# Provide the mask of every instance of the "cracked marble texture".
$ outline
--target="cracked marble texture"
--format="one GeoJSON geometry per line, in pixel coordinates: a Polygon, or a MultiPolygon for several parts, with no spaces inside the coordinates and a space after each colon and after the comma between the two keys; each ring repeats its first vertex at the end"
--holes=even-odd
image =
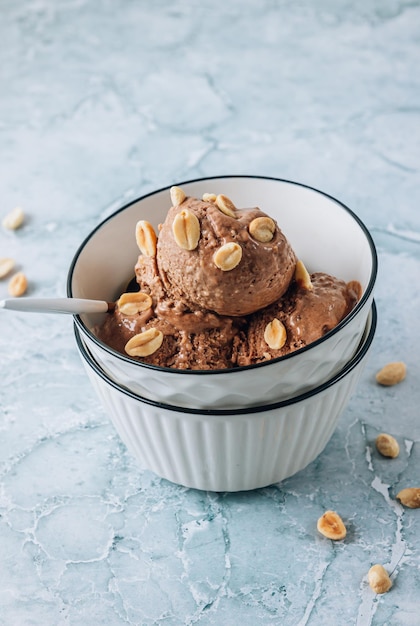
{"type": "MultiPolygon", "coordinates": [[[[131,199],[159,187],[200,176],[245,173],[282,177],[312,185],[342,200],[363,219],[376,241],[380,266],[375,296],[379,318],[377,335],[363,376],[325,451],[303,471],[277,485],[249,493],[215,494],[185,489],[140,469],[124,448],[88,382],[74,344],[70,317],[0,313],[0,624],[5,626],[46,625],[184,625],[383,626],[420,626],[420,511],[404,509],[395,498],[401,488],[420,485],[420,339],[418,315],[420,308],[420,73],[420,2],[413,0],[368,0],[364,3],[302,0],[209,2],[109,0],[2,0],[0,7],[0,217],[19,204],[27,214],[24,226],[14,233],[0,229],[0,257],[13,257],[29,279],[28,296],[65,296],[67,269],[80,242],[101,219],[131,199]],[[334,544],[316,533],[316,520],[327,508],[339,511],[349,529],[346,540],[334,544]],[[392,359],[407,362],[407,380],[394,388],[380,388],[373,379],[377,370],[392,359]],[[376,597],[367,585],[367,569],[378,561],[392,574],[391,592],[376,597]],[[381,431],[392,433],[400,442],[400,456],[392,461],[379,456],[373,442],[381,431]]],[[[0,298],[7,296],[7,281],[1,280],[0,298]]]]}

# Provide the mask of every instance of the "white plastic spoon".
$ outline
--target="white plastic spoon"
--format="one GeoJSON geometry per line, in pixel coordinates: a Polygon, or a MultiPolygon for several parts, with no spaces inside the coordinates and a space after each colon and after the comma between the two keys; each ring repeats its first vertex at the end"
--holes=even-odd
{"type": "Polygon", "coordinates": [[[13,298],[11,299],[0,300],[0,309],[12,310],[23,312],[50,313],[72,314],[73,315],[85,313],[97,313],[110,312],[115,309],[115,303],[104,302],[106,301],[71,298],[13,298]]]}

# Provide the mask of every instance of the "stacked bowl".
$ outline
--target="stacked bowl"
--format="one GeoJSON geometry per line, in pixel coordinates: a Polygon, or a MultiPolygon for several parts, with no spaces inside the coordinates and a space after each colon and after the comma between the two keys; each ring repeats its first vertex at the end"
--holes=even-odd
{"type": "MultiPolygon", "coordinates": [[[[347,281],[358,281],[362,287],[362,295],[357,305],[339,325],[318,340],[288,355],[262,363],[228,370],[180,370],[147,364],[118,353],[97,338],[93,329],[103,320],[97,315],[74,316],[76,342],[89,378],[121,438],[143,468],[151,470],[162,477],[184,486],[213,491],[236,491],[253,489],[278,482],[302,469],[317,457],[326,446],[363,370],[376,331],[376,310],[373,293],[377,272],[376,250],[368,230],[353,212],[337,200],[308,186],[280,179],[252,176],[222,176],[179,183],[188,196],[200,197],[207,192],[223,193],[241,207],[257,206],[275,219],[309,272],[325,272],[347,281]]],[[[68,296],[72,297],[116,301],[133,277],[138,251],[134,232],[138,220],[147,220],[156,227],[163,222],[170,204],[169,188],[163,188],[128,204],[103,221],[84,241],[74,257],[68,276],[68,296]]]]}

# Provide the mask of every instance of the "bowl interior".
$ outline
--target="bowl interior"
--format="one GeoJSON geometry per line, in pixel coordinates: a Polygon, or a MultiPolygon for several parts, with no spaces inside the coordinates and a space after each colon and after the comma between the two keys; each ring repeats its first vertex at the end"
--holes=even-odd
{"type": "MultiPolygon", "coordinates": [[[[242,208],[257,206],[276,220],[297,254],[303,260],[309,271],[325,271],[346,281],[358,280],[363,287],[364,295],[358,306],[362,305],[371,293],[376,277],[377,265],[375,248],[372,239],[363,223],[345,206],[328,195],[309,187],[285,180],[248,176],[228,176],[208,178],[180,183],[186,194],[201,197],[204,192],[223,193],[231,198],[235,205],[242,208]]],[[[70,297],[88,298],[114,301],[124,290],[134,275],[134,268],[139,252],[135,239],[135,225],[139,219],[148,220],[156,228],[164,220],[170,205],[169,186],[129,204],[116,212],[100,224],[85,240],[75,255],[68,275],[68,293],[70,297]]],[[[100,321],[100,315],[84,315],[80,317],[82,331],[91,333],[92,327],[100,321]]]]}

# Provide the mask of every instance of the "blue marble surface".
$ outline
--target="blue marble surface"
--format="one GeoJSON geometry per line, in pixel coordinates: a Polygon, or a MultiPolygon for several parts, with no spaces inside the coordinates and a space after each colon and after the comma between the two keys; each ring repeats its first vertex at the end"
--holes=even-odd
{"type": "MultiPolygon", "coordinates": [[[[263,0],[259,2],[108,0],[2,0],[0,7],[0,142],[1,218],[19,204],[27,216],[19,231],[0,230],[0,257],[13,257],[29,278],[29,296],[64,296],[68,266],[81,240],[107,214],[140,194],[187,179],[220,174],[260,174],[292,179],[321,189],[348,204],[370,228],[378,249],[380,268],[375,296],[379,313],[378,331],[365,373],[324,453],[305,470],[277,485],[250,493],[214,494],[185,489],[141,470],[126,451],[88,383],[74,343],[71,317],[0,313],[0,625],[236,625],[279,624],[287,626],[349,625],[420,626],[420,510],[403,509],[394,496],[405,486],[420,486],[420,337],[418,315],[420,308],[420,72],[420,2],[412,0],[321,1],[263,0]],[[348,526],[348,538],[335,544],[316,533],[316,520],[328,507],[339,511],[348,526]],[[378,387],[373,376],[385,362],[405,360],[408,370],[406,381],[392,388],[378,387]],[[379,561],[393,574],[391,592],[377,597],[367,584],[367,569],[379,561]],[[372,442],[381,430],[393,434],[401,444],[401,455],[392,461],[379,457],[372,442]]],[[[1,280],[0,298],[7,296],[7,280],[1,280]]]]}

